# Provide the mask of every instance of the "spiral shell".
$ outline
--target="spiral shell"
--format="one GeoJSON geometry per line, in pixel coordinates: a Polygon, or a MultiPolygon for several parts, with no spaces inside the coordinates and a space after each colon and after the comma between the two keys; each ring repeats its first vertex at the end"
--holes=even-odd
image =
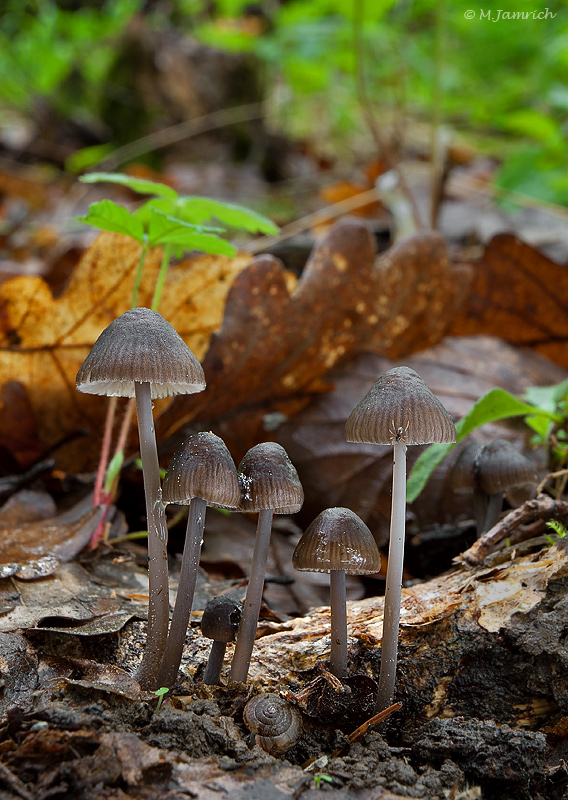
{"type": "Polygon", "coordinates": [[[302,720],[300,712],[277,694],[273,693],[266,693],[252,698],[246,704],[243,713],[243,718],[246,726],[255,736],[256,741],[262,749],[274,756],[278,756],[284,753],[297,742],[302,733],[302,720]]]}

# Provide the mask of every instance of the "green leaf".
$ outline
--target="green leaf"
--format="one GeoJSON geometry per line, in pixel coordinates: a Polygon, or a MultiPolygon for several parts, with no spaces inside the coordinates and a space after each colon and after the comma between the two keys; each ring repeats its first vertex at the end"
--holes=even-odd
{"type": "Polygon", "coordinates": [[[138,193],[145,194],[150,194],[176,200],[179,194],[171,187],[161,183],[145,179],[138,178],[121,173],[111,173],[97,172],[84,175],[79,179],[83,182],[87,183],[108,182],[125,186],[138,193]]]}
{"type": "Polygon", "coordinates": [[[144,230],[141,222],[123,206],[117,204],[110,200],[103,200],[91,204],[85,216],[75,218],[79,221],[97,228],[107,231],[119,233],[127,235],[133,238],[142,244],[144,243],[144,230]]]}
{"type": "Polygon", "coordinates": [[[215,219],[234,228],[241,229],[251,232],[260,232],[266,234],[276,234],[280,230],[272,221],[260,214],[242,206],[200,197],[180,197],[177,203],[176,214],[187,222],[195,224],[203,223],[215,219]]]}
{"type": "Polygon", "coordinates": [[[186,222],[170,215],[163,214],[156,209],[150,207],[148,238],[149,246],[164,245],[181,246],[187,250],[200,250],[207,253],[234,256],[237,251],[233,245],[213,233],[205,232],[203,228],[186,222]]]}
{"type": "MultiPolygon", "coordinates": [[[[530,415],[533,420],[537,417],[557,421],[557,416],[546,411],[527,404],[500,388],[494,388],[478,400],[466,416],[456,424],[457,442],[461,441],[470,433],[477,428],[487,423],[499,420],[521,416],[526,417],[530,415]]],[[[419,495],[426,485],[434,469],[455,445],[451,444],[433,444],[420,455],[413,467],[407,482],[407,502],[413,502],[419,495]]]]}
{"type": "Polygon", "coordinates": [[[420,494],[426,485],[432,473],[436,467],[456,444],[443,444],[433,444],[421,453],[414,465],[408,478],[406,488],[407,502],[412,503],[420,494]]]}
{"type": "Polygon", "coordinates": [[[560,383],[555,385],[542,387],[529,387],[526,391],[524,396],[526,401],[542,410],[548,411],[552,413],[556,411],[559,404],[567,398],[568,394],[568,378],[560,383]]]}

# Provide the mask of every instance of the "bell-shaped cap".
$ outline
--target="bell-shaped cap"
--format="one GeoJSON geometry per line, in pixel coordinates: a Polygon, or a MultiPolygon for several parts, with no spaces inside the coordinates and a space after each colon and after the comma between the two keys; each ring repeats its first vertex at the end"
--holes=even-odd
{"type": "Polygon", "coordinates": [[[237,471],[231,455],[222,439],[210,432],[200,432],[187,439],[172,457],[164,478],[162,496],[164,503],[190,504],[192,498],[197,497],[206,500],[209,506],[231,509],[238,508],[241,494],[237,471]]]}
{"type": "Polygon", "coordinates": [[[354,409],[346,422],[346,437],[348,441],[382,444],[392,444],[399,439],[409,445],[456,441],[456,432],[452,418],[419,375],[411,368],[403,366],[394,368],[384,373],[354,409]]]}
{"type": "Polygon", "coordinates": [[[381,564],[381,557],[376,543],[368,527],[355,513],[346,508],[337,507],[327,509],[320,513],[305,531],[293,554],[293,567],[300,571],[329,572],[333,570],[344,570],[349,574],[369,574],[378,572],[381,564]]]}
{"type": "Polygon", "coordinates": [[[304,499],[303,489],[296,470],[284,449],[278,443],[266,442],[255,446],[246,453],[238,467],[241,484],[241,497],[240,510],[244,512],[255,512],[271,509],[277,514],[292,514],[300,510],[304,499]]]}
{"type": "Polygon", "coordinates": [[[477,466],[479,477],[479,484],[481,489],[488,494],[496,494],[502,491],[506,491],[516,486],[523,486],[527,484],[536,484],[538,477],[534,465],[508,441],[503,439],[497,439],[484,447],[478,459],[477,466]]]}
{"type": "Polygon", "coordinates": [[[221,642],[231,642],[236,638],[242,614],[243,605],[241,601],[229,595],[220,595],[209,600],[203,612],[201,623],[201,630],[204,637],[221,642]]]}
{"type": "Polygon", "coordinates": [[[100,335],[78,372],[76,380],[76,389],[84,393],[110,396],[131,397],[135,395],[134,382],[151,383],[151,398],[162,398],[180,394],[189,394],[201,391],[206,387],[203,370],[198,360],[172,326],[158,312],[141,307],[129,310],[113,321],[100,335]]]}

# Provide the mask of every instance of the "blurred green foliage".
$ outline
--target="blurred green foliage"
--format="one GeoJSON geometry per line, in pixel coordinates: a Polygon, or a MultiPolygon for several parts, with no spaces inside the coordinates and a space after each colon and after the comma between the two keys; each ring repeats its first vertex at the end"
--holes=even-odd
{"type": "MultiPolygon", "coordinates": [[[[464,0],[356,0],[293,0],[252,4],[248,0],[175,0],[149,5],[148,18],[155,28],[173,26],[207,43],[229,50],[254,52],[264,65],[267,86],[280,110],[278,121],[291,135],[344,137],[361,127],[361,112],[356,89],[356,74],[363,69],[370,99],[379,119],[385,111],[407,121],[428,121],[434,112],[453,130],[475,136],[478,147],[489,140],[491,152],[504,160],[497,181],[500,186],[556,203],[568,203],[567,149],[568,137],[568,10],[563,0],[548,0],[547,19],[495,19],[499,9],[510,12],[532,5],[514,0],[479,5],[464,0]],[[355,45],[354,8],[361,22],[357,34],[364,53],[355,45]],[[250,19],[258,21],[257,27],[243,23],[250,19]],[[437,32],[442,46],[435,46],[437,32]],[[476,18],[465,17],[472,10],[476,18]]],[[[111,0],[79,4],[66,10],[65,0],[5,0],[0,25],[0,103],[31,110],[36,97],[47,97],[61,113],[96,114],[112,55],[112,41],[134,13],[143,11],[143,0],[111,0]],[[64,90],[79,74],[85,87],[78,109],[76,96],[64,90]]]]}

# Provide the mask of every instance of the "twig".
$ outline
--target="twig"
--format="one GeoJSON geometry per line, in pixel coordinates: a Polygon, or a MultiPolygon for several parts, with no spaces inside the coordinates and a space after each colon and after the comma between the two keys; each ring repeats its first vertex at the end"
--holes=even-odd
{"type": "Polygon", "coordinates": [[[24,800],[34,800],[34,795],[28,790],[23,782],[15,775],[12,772],[6,765],[0,762],[0,779],[20,797],[24,800]]]}
{"type": "Polygon", "coordinates": [[[536,499],[530,500],[511,512],[479,539],[467,550],[454,561],[471,566],[480,566],[492,548],[512,533],[520,525],[529,523],[539,519],[543,520],[556,519],[560,521],[568,519],[568,502],[556,500],[545,494],[539,494],[536,499]]]}
{"type": "Polygon", "coordinates": [[[326,207],[283,226],[278,236],[265,236],[254,240],[242,246],[242,251],[253,255],[279,243],[322,222],[328,221],[350,211],[380,199],[380,192],[376,187],[326,207]]]}
{"type": "Polygon", "coordinates": [[[358,741],[368,730],[371,726],[376,725],[384,721],[393,713],[401,709],[403,703],[397,702],[388,707],[372,717],[360,726],[348,736],[350,742],[358,741]]]}

